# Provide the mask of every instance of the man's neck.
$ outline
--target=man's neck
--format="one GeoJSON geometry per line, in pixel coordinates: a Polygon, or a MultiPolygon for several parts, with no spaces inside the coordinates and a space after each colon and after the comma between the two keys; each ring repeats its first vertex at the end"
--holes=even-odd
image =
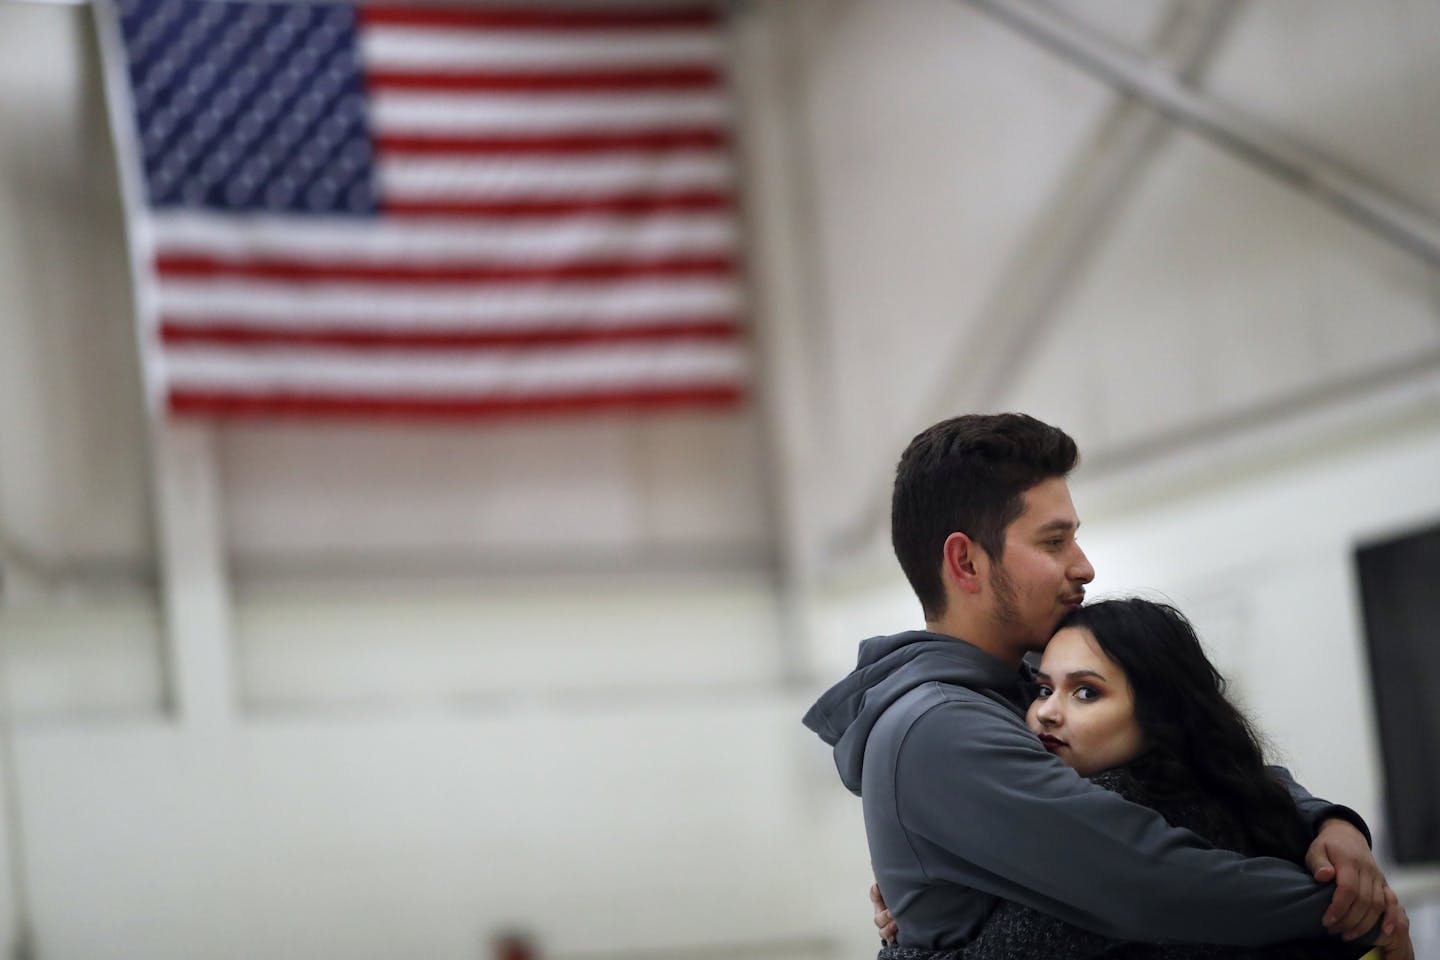
{"type": "Polygon", "coordinates": [[[1024,653],[1023,649],[1011,642],[996,629],[995,625],[975,622],[973,618],[953,613],[948,613],[937,619],[926,621],[926,630],[962,640],[995,657],[1018,668],[1024,653]]]}

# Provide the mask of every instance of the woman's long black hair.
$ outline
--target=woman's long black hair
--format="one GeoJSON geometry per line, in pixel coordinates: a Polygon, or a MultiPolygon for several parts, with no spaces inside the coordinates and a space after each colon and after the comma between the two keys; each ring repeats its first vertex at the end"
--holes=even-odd
{"type": "Polygon", "coordinates": [[[1059,626],[1087,628],[1105,654],[1124,670],[1133,694],[1136,719],[1146,740],[1147,751],[1129,768],[1159,800],[1200,796],[1202,814],[1212,821],[1202,831],[1215,843],[1252,855],[1276,856],[1302,864],[1310,839],[1290,795],[1265,769],[1262,746],[1253,726],[1225,696],[1225,680],[1205,655],[1190,621],[1172,606],[1139,598],[1098,601],[1074,611],[1059,626]]]}

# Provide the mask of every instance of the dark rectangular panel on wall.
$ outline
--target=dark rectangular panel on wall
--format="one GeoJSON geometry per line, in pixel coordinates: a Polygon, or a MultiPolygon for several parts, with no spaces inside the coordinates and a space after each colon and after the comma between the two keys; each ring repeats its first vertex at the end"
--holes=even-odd
{"type": "Polygon", "coordinates": [[[1356,554],[1372,680],[1382,744],[1390,851],[1398,863],[1440,862],[1440,554],[1439,526],[1358,549],[1356,554]]]}

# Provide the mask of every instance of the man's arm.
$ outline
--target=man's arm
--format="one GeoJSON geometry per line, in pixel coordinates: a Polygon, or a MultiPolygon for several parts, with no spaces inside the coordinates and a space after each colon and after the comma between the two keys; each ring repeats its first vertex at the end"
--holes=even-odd
{"type": "Polygon", "coordinates": [[[1303,819],[1307,821],[1317,835],[1326,821],[1337,820],[1350,824],[1362,835],[1368,848],[1373,841],[1368,826],[1360,815],[1351,808],[1312,796],[1302,785],[1296,782],[1288,769],[1282,766],[1272,765],[1266,769],[1287,791],[1295,803],[1303,819]]]}
{"type": "Polygon", "coordinates": [[[1387,883],[1372,853],[1370,832],[1363,819],[1353,809],[1316,798],[1295,781],[1288,770],[1278,765],[1267,769],[1289,792],[1301,814],[1310,824],[1316,836],[1306,854],[1306,863],[1317,881],[1335,883],[1335,893],[1322,921],[1327,931],[1351,941],[1370,932],[1387,908],[1387,883]]]}
{"type": "MultiPolygon", "coordinates": [[[[1030,906],[1098,933],[1124,940],[1171,940],[1252,946],[1322,935],[1321,919],[1331,894],[1294,865],[1275,858],[1248,858],[1211,847],[1190,831],[1171,828],[1159,814],[1085,781],[1047,752],[1002,706],[957,698],[935,706],[913,722],[895,761],[895,808],[911,849],[895,855],[917,857],[929,881],[958,883],[1030,906]]],[[[886,864],[876,863],[883,884],[886,864]]]]}
{"type": "MultiPolygon", "coordinates": [[[[1387,886],[1385,920],[1381,933],[1374,945],[1384,960],[1415,960],[1409,929],[1408,915],[1393,892],[1387,886]]],[[[873,922],[884,945],[897,943],[899,928],[882,897],[878,884],[872,883],[869,894],[874,911],[873,922]]],[[[1365,956],[1373,956],[1373,952],[1365,956]]]]}
{"type": "Polygon", "coordinates": [[[1387,886],[1386,893],[1387,906],[1382,932],[1375,945],[1381,952],[1383,960],[1416,960],[1412,943],[1409,933],[1409,922],[1406,912],[1393,892],[1387,886]]]}

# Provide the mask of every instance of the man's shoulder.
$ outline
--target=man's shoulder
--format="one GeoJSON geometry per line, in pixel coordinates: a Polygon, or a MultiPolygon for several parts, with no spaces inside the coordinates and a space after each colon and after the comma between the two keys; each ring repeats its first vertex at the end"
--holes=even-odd
{"type": "Polygon", "coordinates": [[[962,685],[931,680],[914,688],[895,701],[879,718],[871,735],[894,738],[896,744],[922,729],[928,733],[944,737],[949,732],[972,732],[993,727],[1000,729],[1024,724],[1014,711],[985,693],[962,685]]]}

